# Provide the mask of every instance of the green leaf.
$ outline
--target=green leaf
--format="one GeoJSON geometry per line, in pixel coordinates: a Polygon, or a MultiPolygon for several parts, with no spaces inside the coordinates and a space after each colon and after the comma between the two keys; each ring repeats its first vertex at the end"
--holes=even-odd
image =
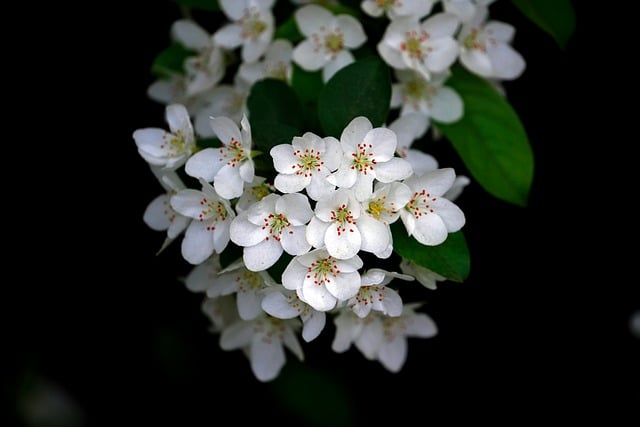
{"type": "Polygon", "coordinates": [[[575,27],[575,13],[570,0],[512,0],[512,2],[524,15],[537,25],[544,31],[551,35],[560,47],[565,48],[567,43],[574,31],[575,27]]]}
{"type": "Polygon", "coordinates": [[[304,70],[294,63],[293,65],[291,81],[291,85],[302,103],[313,103],[317,102],[319,96],[324,86],[322,79],[322,75],[321,71],[316,71],[312,72],[304,70]]]}
{"type": "Polygon", "coordinates": [[[179,43],[174,43],[158,54],[154,60],[151,67],[151,72],[158,77],[170,77],[176,74],[183,74],[184,70],[183,65],[186,58],[197,54],[193,51],[186,48],[179,43]]]}
{"type": "Polygon", "coordinates": [[[293,15],[286,20],[275,29],[273,40],[284,39],[288,40],[294,44],[296,44],[305,38],[300,32],[298,28],[293,15]]]}
{"type": "Polygon", "coordinates": [[[190,8],[203,10],[210,11],[219,11],[221,10],[219,5],[218,0],[175,0],[177,4],[190,8]]]}
{"type": "Polygon", "coordinates": [[[509,103],[487,81],[468,72],[458,65],[446,84],[458,92],[464,103],[464,117],[453,124],[433,123],[450,141],[472,175],[485,190],[497,198],[521,206],[526,206],[533,177],[534,165],[533,155],[526,132],[518,116],[509,103]]]}
{"type": "Polygon", "coordinates": [[[465,237],[461,231],[453,233],[449,233],[447,238],[442,244],[435,246],[427,246],[420,243],[408,234],[405,228],[399,220],[391,226],[393,238],[394,251],[401,256],[419,265],[437,273],[455,282],[463,282],[468,277],[470,269],[470,256],[465,237]]]}
{"type": "Polygon", "coordinates": [[[326,84],[318,99],[318,116],[324,132],[328,135],[339,137],[346,126],[352,119],[358,116],[366,116],[375,127],[385,124],[389,110],[391,93],[391,85],[389,68],[382,60],[376,57],[369,57],[354,62],[338,71],[326,84]]]}
{"type": "MultiPolygon", "coordinates": [[[[251,120],[251,126],[252,140],[256,147],[263,153],[262,158],[265,154],[268,158],[269,162],[271,162],[271,157],[269,157],[269,151],[273,146],[281,144],[290,144],[294,136],[299,136],[302,134],[300,128],[281,123],[277,123],[267,120],[251,120]]],[[[268,165],[272,168],[272,163],[268,165]]]]}

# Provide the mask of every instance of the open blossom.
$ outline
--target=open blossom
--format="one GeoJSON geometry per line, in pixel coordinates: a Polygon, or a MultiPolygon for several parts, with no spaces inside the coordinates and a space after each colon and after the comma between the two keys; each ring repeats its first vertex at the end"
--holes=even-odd
{"type": "Polygon", "coordinates": [[[412,197],[400,213],[403,222],[408,233],[422,244],[431,246],[440,244],[446,240],[448,233],[460,230],[465,222],[465,215],[456,204],[441,196],[452,187],[455,179],[455,172],[450,168],[442,168],[427,173],[421,176],[414,175],[403,182],[412,190],[412,197]]]}
{"type": "Polygon", "coordinates": [[[274,186],[283,193],[294,193],[306,190],[308,196],[313,200],[317,200],[324,196],[328,195],[335,190],[335,186],[326,180],[327,176],[338,168],[342,155],[342,150],[337,139],[333,137],[322,138],[310,132],[306,132],[302,137],[294,137],[291,144],[282,144],[274,146],[270,151],[275,169],[278,173],[274,181],[274,186]]]}
{"type": "Polygon", "coordinates": [[[272,40],[274,29],[274,17],[271,9],[275,0],[220,0],[220,8],[232,22],[223,26],[214,33],[214,42],[227,49],[233,49],[241,47],[241,55],[243,62],[254,62],[264,54],[272,40]]]}
{"type": "Polygon", "coordinates": [[[409,337],[430,338],[437,334],[437,326],[427,314],[414,312],[419,304],[404,304],[401,315],[396,317],[386,316],[377,312],[372,312],[363,320],[351,311],[344,310],[333,319],[336,326],[336,334],[332,343],[332,349],[339,353],[346,351],[353,343],[360,352],[369,360],[377,360],[390,372],[398,372],[406,362],[409,337]]]}
{"type": "Polygon", "coordinates": [[[333,257],[324,249],[316,249],[305,254],[294,257],[282,274],[282,285],[287,289],[296,291],[299,298],[315,309],[321,311],[327,311],[333,309],[338,302],[347,300],[357,294],[361,284],[361,278],[357,270],[363,266],[362,259],[356,255],[349,259],[337,259],[333,257]]]}
{"type": "Polygon", "coordinates": [[[196,147],[195,139],[193,129],[189,115],[185,107],[180,104],[171,104],[166,107],[165,112],[165,118],[169,126],[170,132],[160,128],[145,128],[134,131],[133,136],[138,149],[139,154],[151,165],[160,166],[170,169],[176,169],[184,164],[196,147]]]}
{"type": "Polygon", "coordinates": [[[245,184],[243,193],[236,202],[235,209],[237,213],[247,210],[252,205],[257,202],[258,202],[268,195],[276,192],[276,188],[263,177],[255,176],[253,181],[251,183],[245,184]]]}
{"type": "Polygon", "coordinates": [[[193,155],[186,163],[185,171],[188,175],[198,178],[202,178],[209,183],[213,181],[216,192],[223,198],[230,199],[242,196],[244,183],[251,183],[255,177],[254,165],[251,155],[252,138],[250,124],[245,116],[241,122],[241,131],[231,119],[224,117],[215,117],[210,120],[211,126],[223,146],[219,148],[207,148],[193,155]]]}
{"type": "Polygon", "coordinates": [[[407,178],[412,172],[411,165],[402,158],[394,156],[397,145],[397,137],[392,130],[382,127],[374,128],[369,120],[363,116],[357,116],[345,128],[339,138],[343,153],[341,163],[337,171],[328,177],[329,182],[341,188],[352,188],[356,199],[365,200],[372,192],[373,179],[386,183],[407,178]]]}
{"type": "Polygon", "coordinates": [[[305,235],[306,230],[305,226],[313,216],[308,199],[305,195],[297,193],[281,195],[273,194],[268,195],[245,211],[239,213],[232,223],[230,230],[230,238],[236,244],[243,247],[243,260],[247,268],[252,271],[262,271],[272,266],[280,257],[284,251],[291,255],[300,255],[310,250],[311,246],[307,241],[305,235]]]}
{"type": "Polygon", "coordinates": [[[396,291],[386,286],[394,279],[397,278],[404,280],[415,280],[412,276],[391,272],[376,268],[367,271],[361,275],[361,286],[357,294],[347,301],[347,305],[358,317],[363,318],[367,317],[372,310],[380,312],[385,315],[393,317],[401,315],[403,307],[402,300],[396,291]]]}
{"type": "Polygon", "coordinates": [[[303,323],[302,332],[302,336],[306,343],[316,339],[324,328],[326,323],[326,312],[316,310],[300,299],[295,291],[284,289],[281,287],[270,287],[267,291],[262,300],[261,306],[264,311],[270,315],[282,319],[289,319],[299,317],[303,323]]]}
{"type": "Polygon", "coordinates": [[[380,17],[385,14],[390,19],[395,19],[399,17],[412,17],[415,19],[421,19],[429,14],[436,0],[363,0],[361,4],[362,10],[367,14],[374,17],[380,17]]]}
{"type": "Polygon", "coordinates": [[[526,65],[522,56],[510,45],[515,33],[514,27],[509,24],[493,20],[487,22],[488,11],[487,7],[478,7],[474,16],[469,22],[464,23],[458,36],[460,44],[460,61],[469,70],[483,77],[504,80],[511,80],[520,76],[524,70],[526,65]]]}
{"type": "Polygon", "coordinates": [[[228,201],[220,197],[212,186],[201,179],[202,190],[185,189],[172,196],[170,202],[173,209],[185,216],[193,219],[187,228],[182,243],[182,255],[189,263],[198,264],[209,258],[213,253],[221,253],[226,247],[230,239],[229,234],[230,224],[235,215],[228,201]]]}
{"type": "Polygon", "coordinates": [[[366,35],[360,22],[350,15],[342,14],[334,16],[330,11],[320,6],[312,4],[297,9],[294,15],[299,31],[307,38],[295,47],[293,53],[293,61],[306,71],[314,71],[322,69],[323,81],[327,81],[339,70],[355,60],[350,50],[360,47],[366,40],[366,35]]]}
{"type": "Polygon", "coordinates": [[[456,61],[458,54],[458,44],[453,37],[459,26],[459,21],[455,15],[447,13],[438,13],[421,22],[410,17],[397,19],[390,23],[377,47],[379,54],[389,65],[396,69],[412,69],[422,74],[425,79],[429,80],[432,73],[443,73],[456,61]]]}
{"type": "Polygon", "coordinates": [[[303,351],[295,334],[300,325],[299,321],[294,319],[282,320],[264,314],[250,321],[240,320],[224,328],[220,336],[220,347],[227,351],[238,349],[244,350],[244,354],[249,358],[252,371],[258,380],[265,382],[275,379],[286,362],[285,347],[289,349],[300,361],[304,359],[303,351]]]}
{"type": "Polygon", "coordinates": [[[282,80],[286,82],[290,82],[292,73],[292,63],[291,65],[293,47],[290,41],[283,39],[277,39],[272,42],[267,49],[262,60],[251,62],[243,62],[238,69],[238,76],[249,84],[252,84],[259,80],[266,78],[273,78],[282,80]]]}

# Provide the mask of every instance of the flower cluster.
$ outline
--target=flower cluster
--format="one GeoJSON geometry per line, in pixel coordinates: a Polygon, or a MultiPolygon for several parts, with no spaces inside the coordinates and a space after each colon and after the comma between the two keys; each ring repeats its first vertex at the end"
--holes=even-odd
{"type": "Polygon", "coordinates": [[[500,80],[516,78],[524,69],[522,57],[508,45],[515,31],[506,23],[487,21],[489,0],[413,0],[393,1],[363,0],[359,11],[336,6],[337,2],[292,2],[291,16],[298,32],[293,40],[276,37],[278,26],[274,0],[218,0],[224,23],[211,34],[192,19],[178,19],[171,28],[172,38],[187,52],[179,69],[166,73],[149,87],[149,97],[166,105],[167,128],[141,128],[132,133],[139,152],[166,191],[151,202],[142,217],[150,228],[167,233],[162,248],[179,239],[183,259],[194,266],[185,279],[187,289],[204,294],[203,311],[210,318],[223,350],[242,349],[249,359],[253,373],[261,382],[274,379],[286,362],[285,348],[302,361],[303,351],[298,336],[308,343],[324,332],[328,315],[336,328],[331,349],[342,353],[354,345],[367,359],[379,361],[388,371],[399,372],[407,357],[407,337],[433,337],[438,331],[430,316],[419,311],[422,303],[402,300],[400,284],[416,280],[429,290],[448,278],[435,268],[398,253],[394,237],[410,239],[421,247],[437,247],[463,228],[466,218],[454,201],[469,181],[412,144],[427,134],[431,120],[453,124],[465,114],[461,96],[446,84],[452,66],[457,60],[470,71],[497,84],[500,80]],[[375,35],[363,23],[366,17],[385,24],[374,51],[393,72],[388,122],[377,125],[366,115],[354,114],[338,134],[326,134],[316,127],[269,146],[267,153],[254,145],[253,115],[246,102],[256,81],[275,78],[291,86],[294,69],[318,74],[323,85],[356,59],[355,52],[375,35]]]}

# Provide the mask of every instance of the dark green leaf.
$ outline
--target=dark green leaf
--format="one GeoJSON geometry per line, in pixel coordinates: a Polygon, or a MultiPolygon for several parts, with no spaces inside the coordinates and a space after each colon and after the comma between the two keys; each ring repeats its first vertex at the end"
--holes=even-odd
{"type": "Polygon", "coordinates": [[[339,70],[326,84],[318,99],[318,115],[322,128],[327,135],[339,137],[346,126],[352,119],[358,116],[365,116],[371,121],[374,127],[380,126],[385,123],[389,109],[391,90],[390,74],[388,66],[377,57],[369,57],[357,61],[339,70]]]}
{"type": "Polygon", "coordinates": [[[533,177],[534,163],[533,155],[526,132],[518,116],[509,103],[485,80],[476,76],[457,66],[447,84],[458,92],[464,101],[464,116],[457,122],[449,124],[436,123],[437,128],[448,138],[477,182],[489,193],[502,200],[521,206],[526,206],[533,177]]]}
{"type": "Polygon", "coordinates": [[[322,75],[321,71],[310,72],[304,70],[295,64],[293,65],[291,86],[303,104],[311,102],[316,103],[321,92],[324,86],[322,79],[322,75]]]}
{"type": "Polygon", "coordinates": [[[575,27],[575,13],[570,0],[512,0],[512,3],[526,16],[543,30],[553,37],[560,47],[565,48],[567,43],[574,31],[575,27]]]}
{"type": "MultiPolygon", "coordinates": [[[[269,120],[251,120],[251,130],[253,142],[258,149],[263,153],[261,156],[269,156],[269,151],[273,146],[281,144],[290,144],[294,136],[299,136],[302,134],[300,128],[281,123],[274,122],[269,120]]],[[[270,162],[272,160],[268,157],[270,162]]]]}
{"type": "Polygon", "coordinates": [[[175,0],[177,4],[190,8],[211,11],[219,11],[221,10],[219,5],[218,0],[175,0]]]}
{"type": "Polygon", "coordinates": [[[221,147],[221,143],[220,143],[219,139],[218,139],[214,137],[209,137],[207,138],[199,138],[196,140],[196,144],[199,149],[210,148],[216,148],[221,147]]]}
{"type": "Polygon", "coordinates": [[[294,44],[299,42],[305,38],[299,31],[293,15],[277,27],[274,33],[274,40],[279,39],[284,39],[288,40],[294,44]]]}
{"type": "Polygon", "coordinates": [[[393,241],[394,251],[401,256],[419,265],[437,273],[452,281],[463,282],[468,276],[470,269],[470,256],[466,241],[462,231],[450,233],[447,238],[442,244],[435,246],[427,246],[420,243],[408,234],[401,221],[398,221],[391,226],[393,237],[393,241]]]}
{"type": "Polygon", "coordinates": [[[183,66],[185,59],[196,54],[195,52],[186,48],[182,45],[178,43],[174,43],[158,54],[152,63],[151,72],[158,77],[169,77],[176,74],[183,74],[184,72],[183,66]]]}

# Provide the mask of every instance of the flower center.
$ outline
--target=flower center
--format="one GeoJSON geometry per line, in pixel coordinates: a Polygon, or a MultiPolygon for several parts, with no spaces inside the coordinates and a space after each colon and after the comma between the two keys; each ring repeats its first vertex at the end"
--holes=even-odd
{"type": "Polygon", "coordinates": [[[178,130],[173,133],[165,133],[163,136],[163,142],[161,145],[161,149],[167,150],[167,155],[170,157],[175,157],[183,154],[186,150],[186,142],[183,134],[181,130],[178,130]]]}
{"type": "Polygon", "coordinates": [[[376,165],[376,160],[373,158],[374,154],[373,152],[369,151],[373,145],[369,144],[360,143],[358,145],[358,149],[356,153],[351,153],[354,158],[351,169],[357,169],[357,171],[366,175],[368,171],[374,171],[373,165],[376,165]]]}
{"type": "Polygon", "coordinates": [[[328,51],[335,54],[343,50],[344,45],[343,40],[343,34],[338,30],[334,30],[336,31],[325,35],[325,46],[328,51]]]}
{"type": "Polygon", "coordinates": [[[406,320],[400,317],[385,317],[383,320],[383,335],[387,341],[392,341],[399,335],[405,333],[408,327],[406,320]]]}
{"type": "Polygon", "coordinates": [[[429,38],[429,34],[425,31],[421,31],[419,34],[417,31],[410,31],[405,34],[405,41],[401,43],[401,50],[407,53],[408,56],[415,59],[422,59],[432,50],[429,47],[423,48],[422,44],[429,38]]]}
{"type": "Polygon", "coordinates": [[[300,162],[292,167],[297,167],[300,169],[296,173],[296,175],[312,176],[315,169],[318,173],[321,171],[320,167],[325,163],[321,159],[319,153],[314,150],[316,149],[307,149],[303,152],[296,150],[293,155],[299,156],[300,162]]]}
{"type": "Polygon", "coordinates": [[[219,221],[224,221],[227,216],[227,211],[224,205],[217,201],[213,200],[209,200],[205,197],[203,197],[200,202],[202,209],[198,217],[199,221],[207,221],[211,224],[207,226],[207,231],[214,231],[216,227],[215,228],[215,224],[219,221]]]}
{"type": "Polygon", "coordinates": [[[374,0],[380,8],[386,11],[387,10],[394,6],[396,2],[396,0],[374,0]]]}
{"type": "MultiPolygon", "coordinates": [[[[262,227],[263,230],[268,229],[269,234],[277,241],[281,240],[282,231],[290,226],[290,223],[286,217],[282,213],[276,214],[271,213],[264,220],[264,224],[262,227]]],[[[266,240],[268,240],[270,236],[266,236],[266,240]]],[[[289,235],[293,233],[292,231],[289,231],[289,235]]]]}
{"type": "Polygon", "coordinates": [[[242,27],[242,38],[255,40],[265,31],[267,27],[267,23],[260,19],[260,16],[258,12],[249,10],[246,10],[242,19],[241,17],[240,23],[242,27]]]}
{"type": "Polygon", "coordinates": [[[239,292],[254,292],[266,287],[260,275],[256,272],[244,271],[234,279],[238,284],[239,292]]]}
{"type": "Polygon", "coordinates": [[[258,185],[247,190],[249,193],[255,197],[256,201],[260,201],[261,200],[265,197],[273,192],[269,184],[265,183],[263,183],[258,185]]]}
{"type": "Polygon", "coordinates": [[[486,50],[483,42],[479,37],[479,32],[477,28],[473,28],[470,32],[464,39],[463,46],[468,49],[476,49],[480,50],[484,52],[486,50]]]}
{"type": "Polygon", "coordinates": [[[239,163],[246,159],[246,154],[245,150],[239,142],[233,137],[228,144],[223,143],[223,147],[219,151],[222,156],[221,161],[227,160],[227,165],[234,167],[239,163]]]}
{"type": "Polygon", "coordinates": [[[335,211],[331,210],[331,220],[337,222],[337,232],[338,236],[347,231],[347,225],[351,228],[348,229],[351,232],[355,231],[349,226],[356,224],[354,220],[351,212],[344,203],[335,211]]]}
{"type": "Polygon", "coordinates": [[[308,270],[307,278],[313,278],[313,283],[319,286],[327,282],[331,282],[331,276],[335,278],[341,272],[337,266],[337,261],[333,257],[329,256],[329,257],[317,260],[310,265],[307,270],[308,270]]]}
{"type": "Polygon", "coordinates": [[[368,207],[366,211],[372,216],[380,221],[381,215],[390,213],[386,206],[385,207],[386,196],[382,196],[370,201],[368,207]]]}
{"type": "Polygon", "coordinates": [[[286,64],[282,61],[277,62],[266,66],[265,73],[266,76],[269,77],[285,81],[287,80],[287,68],[286,64]]]}
{"type": "Polygon", "coordinates": [[[431,202],[436,201],[437,197],[433,197],[423,189],[419,192],[414,192],[413,196],[409,202],[405,207],[405,209],[413,214],[416,219],[420,218],[423,215],[434,212],[430,205],[431,202]]]}
{"type": "Polygon", "coordinates": [[[358,293],[355,298],[355,303],[350,305],[352,307],[357,304],[373,305],[376,300],[379,302],[383,302],[383,293],[386,286],[365,286],[361,287],[358,293]]]}
{"type": "Polygon", "coordinates": [[[284,336],[285,325],[283,321],[279,319],[272,317],[268,317],[264,319],[259,319],[255,321],[253,327],[254,333],[259,334],[263,342],[270,343],[275,339],[281,341],[283,340],[284,336]]]}

